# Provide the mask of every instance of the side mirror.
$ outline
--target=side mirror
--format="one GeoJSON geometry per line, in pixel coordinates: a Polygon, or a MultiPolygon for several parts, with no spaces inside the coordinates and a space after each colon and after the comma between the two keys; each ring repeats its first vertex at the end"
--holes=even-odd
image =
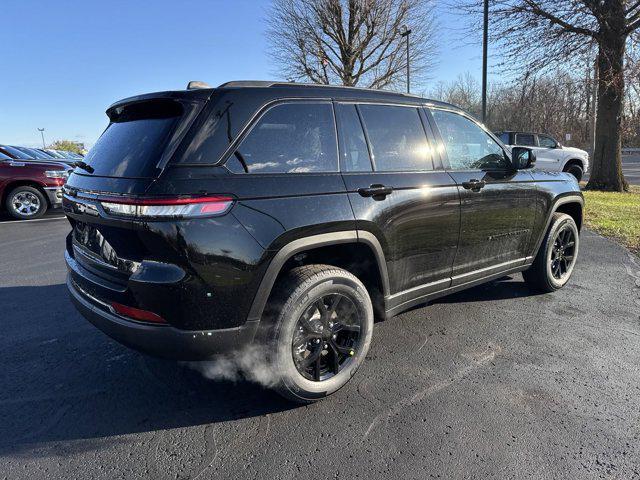
{"type": "Polygon", "coordinates": [[[519,170],[533,168],[536,162],[536,154],[532,149],[524,147],[512,147],[512,162],[514,167],[519,170]]]}

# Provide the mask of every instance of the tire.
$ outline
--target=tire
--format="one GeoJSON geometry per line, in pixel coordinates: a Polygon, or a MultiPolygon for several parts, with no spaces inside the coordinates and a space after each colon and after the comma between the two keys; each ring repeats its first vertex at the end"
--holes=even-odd
{"type": "Polygon", "coordinates": [[[577,225],[571,216],[561,213],[554,213],[551,224],[534,261],[531,267],[523,273],[524,280],[531,287],[542,292],[553,292],[563,287],[569,281],[578,256],[580,239],[577,225]],[[562,249],[558,247],[562,242],[563,238],[571,237],[562,249]],[[569,236],[564,232],[569,231],[569,236]]]}
{"type": "Polygon", "coordinates": [[[580,165],[574,163],[566,167],[565,172],[569,173],[574,176],[577,180],[579,182],[580,182],[584,174],[583,169],[580,165]]]}
{"type": "Polygon", "coordinates": [[[353,274],[337,267],[325,265],[310,265],[294,268],[276,287],[275,300],[270,303],[269,310],[274,313],[275,322],[271,331],[271,365],[279,375],[276,390],[287,399],[300,403],[311,403],[336,392],[350,380],[366,357],[371,341],[374,319],[372,303],[366,288],[353,274]],[[324,316],[318,307],[319,301],[326,307],[324,316]],[[301,366],[311,359],[317,357],[308,368],[301,366]],[[327,366],[324,376],[320,376],[322,364],[327,366]],[[323,337],[304,340],[314,335],[323,337]],[[360,327],[356,333],[356,324],[360,327]]]}
{"type": "Polygon", "coordinates": [[[44,195],[36,188],[29,186],[19,186],[10,191],[6,200],[6,207],[9,214],[16,219],[33,219],[42,217],[49,207],[44,195]]]}

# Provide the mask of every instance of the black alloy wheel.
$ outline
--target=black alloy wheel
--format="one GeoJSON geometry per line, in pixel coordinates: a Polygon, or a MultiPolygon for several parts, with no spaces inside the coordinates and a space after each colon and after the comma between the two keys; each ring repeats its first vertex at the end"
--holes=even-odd
{"type": "Polygon", "coordinates": [[[292,344],[292,351],[294,362],[299,373],[308,379],[316,382],[326,380],[336,375],[349,363],[359,347],[361,327],[356,307],[352,300],[346,296],[338,293],[332,293],[323,296],[312,303],[304,312],[297,322],[292,344]]]}
{"type": "Polygon", "coordinates": [[[552,249],[550,262],[552,275],[558,280],[562,280],[565,275],[569,272],[575,260],[575,246],[576,244],[574,231],[567,226],[565,226],[557,232],[552,249]]]}

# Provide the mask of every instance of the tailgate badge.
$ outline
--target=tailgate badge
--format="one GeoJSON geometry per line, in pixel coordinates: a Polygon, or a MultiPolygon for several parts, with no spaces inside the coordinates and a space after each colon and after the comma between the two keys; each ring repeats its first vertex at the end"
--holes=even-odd
{"type": "Polygon", "coordinates": [[[76,213],[81,214],[85,214],[93,216],[99,216],[98,210],[97,209],[94,205],[77,202],[74,205],[74,209],[76,213]]]}

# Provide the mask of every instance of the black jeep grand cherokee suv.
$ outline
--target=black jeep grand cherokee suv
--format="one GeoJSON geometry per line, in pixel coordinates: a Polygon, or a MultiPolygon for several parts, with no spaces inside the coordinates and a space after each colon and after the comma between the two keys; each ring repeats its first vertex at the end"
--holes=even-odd
{"type": "Polygon", "coordinates": [[[109,126],[65,186],[64,208],[73,229],[67,240],[68,289],[78,310],[99,329],[124,344],[147,353],[184,360],[204,359],[252,344],[262,345],[280,378],[279,389],[285,396],[302,402],[317,400],[344,386],[364,360],[371,341],[374,317],[388,317],[435,298],[519,271],[531,286],[549,292],[560,288],[569,280],[578,252],[583,200],[575,179],[566,173],[544,173],[531,169],[536,156],[525,148],[506,149],[491,133],[455,106],[407,95],[350,88],[259,82],[231,82],[214,89],[202,88],[135,96],[113,104],[107,111],[109,126]]]}

